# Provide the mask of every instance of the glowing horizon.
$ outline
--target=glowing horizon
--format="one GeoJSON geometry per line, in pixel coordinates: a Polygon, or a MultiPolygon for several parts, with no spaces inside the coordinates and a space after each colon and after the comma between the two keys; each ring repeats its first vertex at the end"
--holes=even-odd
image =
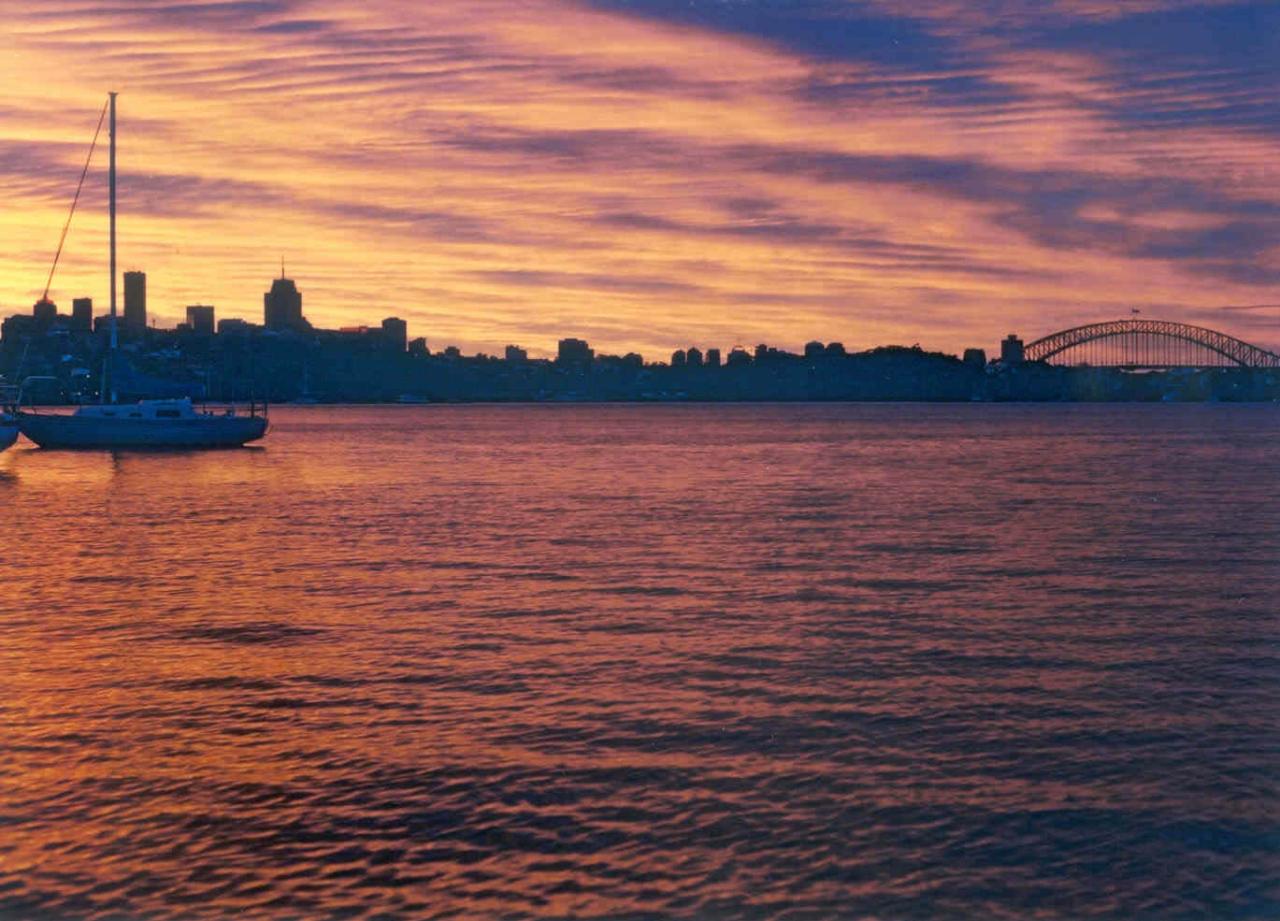
{"type": "MultiPolygon", "coordinates": [[[[1280,57],[1280,14],[1262,4],[1145,0],[1120,14],[1089,0],[1004,4],[999,17],[946,0],[927,0],[905,18],[889,2],[816,0],[784,14],[767,1],[677,3],[671,0],[440,1],[427,10],[407,0],[193,0],[119,7],[69,0],[15,6],[0,45],[0,76],[13,91],[0,108],[0,312],[25,314],[40,294],[101,104],[109,88],[120,94],[120,268],[147,271],[149,315],[165,326],[182,321],[186,304],[214,304],[219,315],[261,322],[262,296],[284,259],[316,326],[371,325],[396,314],[432,346],[497,353],[509,342],[545,356],[560,336],[586,337],[598,351],[662,357],[674,348],[839,341],[854,349],[899,342],[954,352],[1020,332],[1025,338],[1130,312],[1213,327],[1268,348],[1280,348],[1280,196],[1275,192],[1280,122],[1270,90],[1280,57]]],[[[72,297],[93,296],[98,315],[107,307],[105,151],[96,157],[50,296],[67,313],[72,297]]]]}

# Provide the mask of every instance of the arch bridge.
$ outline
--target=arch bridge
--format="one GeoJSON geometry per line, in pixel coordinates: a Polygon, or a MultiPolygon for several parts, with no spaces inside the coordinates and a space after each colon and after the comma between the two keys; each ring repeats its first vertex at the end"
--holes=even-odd
{"type": "Polygon", "coordinates": [[[1024,350],[1025,361],[1051,361],[1055,364],[1067,364],[1134,369],[1160,369],[1180,367],[1215,367],[1280,368],[1280,355],[1220,332],[1177,322],[1135,318],[1086,325],[1054,333],[1027,344],[1024,350]]]}

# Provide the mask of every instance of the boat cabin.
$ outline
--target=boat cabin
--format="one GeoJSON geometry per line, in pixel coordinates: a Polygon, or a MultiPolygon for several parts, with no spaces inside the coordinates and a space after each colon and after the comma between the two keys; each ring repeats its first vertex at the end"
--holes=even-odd
{"type": "MultiPolygon", "coordinates": [[[[113,418],[158,421],[193,419],[210,416],[214,414],[197,412],[189,398],[159,400],[142,400],[135,404],[91,405],[81,406],[76,412],[77,416],[100,418],[113,418]]],[[[229,416],[234,415],[234,411],[229,409],[224,414],[229,416]]]]}

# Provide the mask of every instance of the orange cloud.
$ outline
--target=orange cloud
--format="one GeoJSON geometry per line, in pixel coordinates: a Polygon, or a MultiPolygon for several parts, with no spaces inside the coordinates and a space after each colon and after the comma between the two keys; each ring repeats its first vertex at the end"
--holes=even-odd
{"type": "MultiPolygon", "coordinates": [[[[24,312],[39,294],[106,84],[120,90],[121,250],[123,265],[147,270],[151,311],[163,324],[179,321],[186,303],[215,303],[220,315],[260,319],[262,294],[283,255],[312,321],[331,327],[400,315],[432,342],[491,352],[514,340],[545,354],[559,335],[588,334],[600,350],[661,355],[676,346],[839,339],[856,348],[897,340],[955,351],[1019,329],[1028,335],[1141,307],[1177,319],[1229,303],[1267,303],[1280,274],[1274,225],[1276,136],[1206,114],[1217,101],[1248,95],[1247,86],[1177,69],[1144,85],[1117,60],[1083,47],[1040,48],[1003,38],[978,19],[936,17],[926,38],[954,49],[900,68],[873,56],[814,54],[765,36],[561,0],[414,3],[337,0],[243,0],[121,7],[52,0],[15,11],[0,50],[0,80],[13,89],[0,114],[0,175],[8,205],[0,215],[0,306],[24,312]]],[[[61,304],[83,293],[106,305],[104,193],[100,157],[52,292],[61,304]]],[[[1061,3],[1055,15],[1096,20],[1098,11],[1061,3]]]]}

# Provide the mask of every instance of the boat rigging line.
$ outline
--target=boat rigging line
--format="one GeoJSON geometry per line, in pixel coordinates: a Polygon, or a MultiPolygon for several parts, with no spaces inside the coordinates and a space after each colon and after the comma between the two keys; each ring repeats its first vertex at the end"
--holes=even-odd
{"type": "Polygon", "coordinates": [[[45,288],[41,300],[47,300],[56,268],[67,237],[72,220],[90,165],[91,161],[107,112],[109,104],[109,100],[104,105],[97,124],[90,147],[67,219],[64,225],[45,288]]]}

